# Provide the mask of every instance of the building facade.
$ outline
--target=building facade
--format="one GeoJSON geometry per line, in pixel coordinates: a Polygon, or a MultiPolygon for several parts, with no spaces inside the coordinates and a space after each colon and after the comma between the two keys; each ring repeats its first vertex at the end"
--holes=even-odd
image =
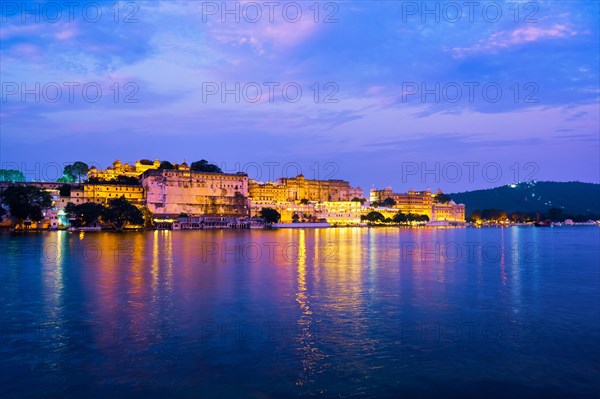
{"type": "Polygon", "coordinates": [[[177,170],[148,170],[141,175],[141,183],[146,195],[146,205],[152,214],[176,216],[183,213],[193,216],[201,216],[206,215],[239,217],[248,215],[248,178],[246,173],[229,174],[223,173],[194,172],[187,168],[181,168],[177,170]]]}
{"type": "Polygon", "coordinates": [[[465,204],[456,204],[453,200],[448,203],[434,203],[432,209],[432,220],[439,221],[461,222],[465,221],[465,204]]]}
{"type": "Polygon", "coordinates": [[[376,202],[382,202],[389,198],[393,199],[396,204],[392,207],[405,214],[411,213],[421,215],[427,215],[431,220],[432,216],[432,207],[434,200],[434,196],[429,190],[421,191],[417,191],[411,190],[407,193],[394,193],[391,187],[388,187],[382,190],[372,189],[370,192],[370,199],[371,203],[376,202]]]}
{"type": "Polygon", "coordinates": [[[355,197],[359,198],[363,198],[363,193],[361,187],[353,188],[348,181],[340,180],[317,180],[305,179],[303,175],[299,175],[293,178],[281,178],[277,179],[276,183],[264,183],[252,182],[250,188],[249,197],[261,201],[271,201],[274,203],[306,200],[314,202],[324,202],[349,201],[355,197]]]}
{"type": "Polygon", "coordinates": [[[70,196],[64,196],[60,198],[60,208],[63,209],[68,202],[78,205],[88,202],[92,202],[106,205],[112,199],[123,197],[135,205],[144,205],[145,201],[145,194],[142,186],[115,184],[94,184],[84,183],[80,185],[71,185],[70,196]]]}
{"type": "Polygon", "coordinates": [[[394,193],[390,186],[382,190],[371,189],[370,194],[370,202],[382,202],[389,198],[393,199],[396,203],[391,207],[405,214],[410,214],[427,215],[430,220],[439,220],[457,222],[465,222],[465,208],[464,204],[457,204],[452,201],[445,204],[435,202],[435,195],[430,190],[420,191],[409,190],[408,193],[394,193]]]}
{"type": "Polygon", "coordinates": [[[250,179],[248,186],[248,197],[254,200],[254,201],[269,204],[279,204],[287,201],[287,195],[285,187],[271,182],[264,183],[260,183],[250,179]]]}
{"type": "Polygon", "coordinates": [[[323,202],[315,204],[315,213],[318,218],[324,219],[331,224],[336,226],[357,225],[361,223],[362,206],[360,202],[354,201],[338,201],[336,202],[323,202]]]}

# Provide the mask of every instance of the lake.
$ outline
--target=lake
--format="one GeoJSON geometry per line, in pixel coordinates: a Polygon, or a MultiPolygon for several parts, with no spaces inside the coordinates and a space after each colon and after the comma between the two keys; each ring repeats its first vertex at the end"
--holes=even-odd
{"type": "Polygon", "coordinates": [[[593,226],[538,228],[524,226],[507,228],[406,229],[388,228],[288,229],[265,231],[176,231],[75,233],[66,231],[22,234],[0,233],[0,394],[1,398],[48,397],[216,398],[335,397],[540,397],[595,397],[600,388],[600,228],[593,226]]]}

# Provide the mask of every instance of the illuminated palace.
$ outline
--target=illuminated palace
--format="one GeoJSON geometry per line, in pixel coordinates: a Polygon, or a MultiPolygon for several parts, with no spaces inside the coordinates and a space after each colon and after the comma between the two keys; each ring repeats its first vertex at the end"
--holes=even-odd
{"type": "Polygon", "coordinates": [[[119,176],[123,176],[139,178],[143,172],[153,169],[158,169],[160,165],[160,162],[157,158],[155,161],[145,160],[139,160],[133,165],[126,163],[121,163],[120,160],[116,160],[111,166],[103,170],[98,169],[94,166],[91,167],[88,173],[88,178],[96,178],[102,180],[114,180],[119,176]]]}
{"type": "Polygon", "coordinates": [[[428,216],[430,220],[460,222],[464,222],[465,218],[465,208],[464,204],[457,204],[452,201],[445,203],[439,203],[434,200],[435,196],[430,190],[420,191],[409,190],[408,193],[394,193],[391,187],[380,190],[374,188],[370,190],[370,202],[382,202],[389,198],[393,199],[396,205],[390,206],[405,214],[411,213],[428,216]]]}
{"type": "MultiPolygon", "coordinates": [[[[69,221],[64,209],[69,202],[78,205],[91,202],[106,205],[113,199],[123,197],[138,207],[144,207],[160,221],[171,221],[185,214],[191,218],[203,217],[240,218],[260,216],[262,208],[273,208],[281,214],[281,223],[304,222],[328,222],[333,225],[357,225],[362,223],[361,218],[371,212],[376,211],[392,219],[396,213],[427,215],[431,222],[448,223],[465,221],[465,205],[452,202],[438,203],[430,190],[418,191],[410,190],[406,193],[394,193],[390,187],[380,190],[373,188],[370,192],[370,204],[366,200],[360,187],[352,187],[347,180],[310,180],[301,175],[291,178],[280,178],[273,182],[261,183],[249,179],[246,173],[220,173],[191,171],[186,162],[172,165],[172,169],[160,169],[160,162],[141,160],[132,164],[122,163],[117,160],[109,168],[102,170],[91,168],[88,175],[89,181],[80,184],[44,183],[0,183],[0,191],[13,184],[32,185],[49,192],[53,200],[52,208],[44,212],[45,220],[38,225],[56,229],[60,225],[68,225],[69,221]],[[393,205],[385,207],[380,204],[389,198],[393,200],[393,205]],[[135,177],[129,181],[116,179],[120,176],[135,177]],[[372,206],[374,202],[379,203],[377,208],[372,206]]],[[[6,215],[0,222],[8,223],[6,215]]]]}
{"type": "Polygon", "coordinates": [[[314,202],[325,202],[350,201],[354,198],[363,198],[363,190],[359,187],[355,188],[351,187],[349,181],[339,180],[314,180],[306,179],[302,174],[292,178],[281,178],[277,179],[276,183],[260,183],[252,181],[249,186],[249,197],[259,201],[271,201],[275,202],[308,200],[314,202]]]}
{"type": "Polygon", "coordinates": [[[143,205],[145,201],[145,194],[143,188],[139,186],[119,184],[99,184],[85,183],[81,185],[71,187],[70,195],[66,197],[61,197],[61,204],[65,206],[69,201],[77,205],[88,202],[92,202],[107,205],[109,200],[124,197],[130,202],[137,205],[143,205]]]}
{"type": "Polygon", "coordinates": [[[344,225],[360,224],[361,202],[350,201],[355,198],[364,199],[362,189],[352,187],[348,181],[340,180],[316,180],[306,179],[302,174],[292,178],[280,178],[273,182],[262,183],[250,180],[248,193],[251,216],[259,216],[262,207],[269,207],[277,210],[281,214],[281,223],[290,223],[296,218],[301,221],[327,221],[333,224],[344,225]]]}
{"type": "Polygon", "coordinates": [[[239,217],[248,216],[248,176],[244,173],[237,173],[233,174],[200,172],[191,171],[185,162],[173,170],[148,170],[142,174],[140,180],[146,195],[146,205],[152,214],[176,216],[182,213],[193,215],[213,215],[239,217]]]}

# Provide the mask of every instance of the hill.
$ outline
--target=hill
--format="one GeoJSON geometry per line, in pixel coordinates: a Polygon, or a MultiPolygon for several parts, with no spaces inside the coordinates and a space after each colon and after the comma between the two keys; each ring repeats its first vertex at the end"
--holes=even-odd
{"type": "Polygon", "coordinates": [[[564,213],[577,214],[600,214],[600,184],[576,182],[538,182],[533,181],[503,186],[491,189],[479,190],[448,195],[457,203],[464,203],[466,207],[466,213],[469,214],[476,209],[502,209],[508,212],[520,211],[545,213],[551,208],[562,208],[564,213]]]}

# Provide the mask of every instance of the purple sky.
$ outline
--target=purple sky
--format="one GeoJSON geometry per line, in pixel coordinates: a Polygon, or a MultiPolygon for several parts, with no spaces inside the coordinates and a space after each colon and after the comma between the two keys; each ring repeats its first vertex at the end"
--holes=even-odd
{"type": "Polygon", "coordinates": [[[390,185],[397,191],[430,188],[452,192],[497,186],[525,179],[600,182],[599,50],[599,1],[516,1],[479,2],[471,9],[468,2],[426,2],[387,1],[301,2],[256,2],[148,1],[119,3],[118,14],[112,2],[79,2],[78,7],[59,2],[2,2],[0,37],[1,74],[0,125],[0,167],[22,169],[29,179],[54,180],[61,165],[78,160],[105,167],[118,157],[122,162],[145,158],[177,161],[206,159],[229,171],[243,170],[260,180],[293,175],[300,170],[308,177],[347,179],[365,189],[390,185]]]}

